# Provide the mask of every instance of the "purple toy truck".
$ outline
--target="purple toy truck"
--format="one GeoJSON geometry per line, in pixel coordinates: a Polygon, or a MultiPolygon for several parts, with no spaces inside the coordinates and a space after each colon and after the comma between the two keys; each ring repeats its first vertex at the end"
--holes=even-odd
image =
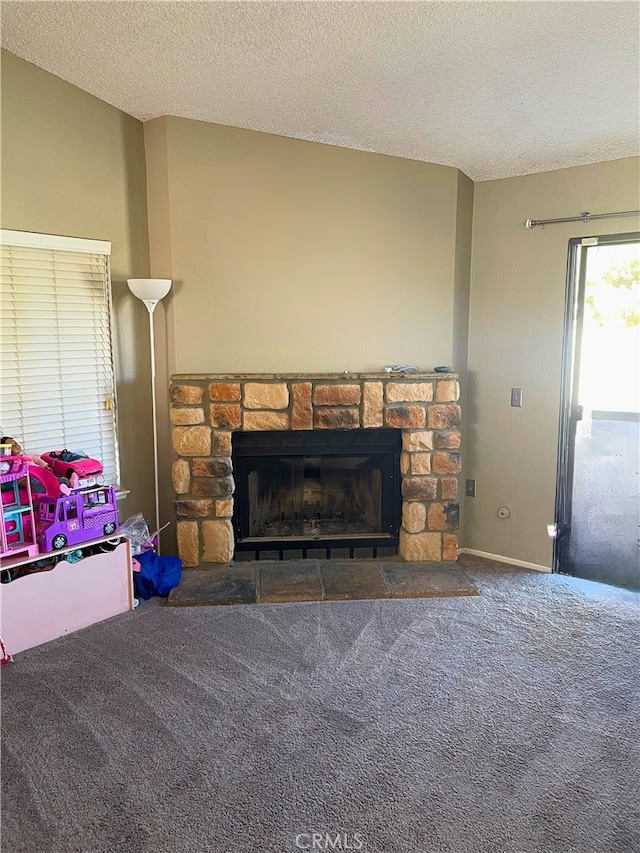
{"type": "Polygon", "coordinates": [[[34,507],[36,511],[36,537],[41,553],[58,550],[104,536],[109,536],[118,530],[118,516],[114,486],[94,486],[77,489],[54,499],[46,496],[34,496],[34,507]]]}

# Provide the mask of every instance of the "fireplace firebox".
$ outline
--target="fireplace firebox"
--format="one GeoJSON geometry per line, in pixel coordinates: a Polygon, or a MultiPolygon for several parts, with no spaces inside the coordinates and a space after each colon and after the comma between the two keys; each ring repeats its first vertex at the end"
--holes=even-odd
{"type": "Polygon", "coordinates": [[[301,551],[303,557],[345,549],[351,557],[367,548],[376,556],[383,548],[385,553],[394,553],[398,543],[401,512],[401,483],[399,461],[401,442],[400,431],[393,429],[357,429],[351,430],[240,432],[233,434],[233,467],[236,484],[234,520],[236,550],[239,558],[282,557],[286,552],[301,551]]]}

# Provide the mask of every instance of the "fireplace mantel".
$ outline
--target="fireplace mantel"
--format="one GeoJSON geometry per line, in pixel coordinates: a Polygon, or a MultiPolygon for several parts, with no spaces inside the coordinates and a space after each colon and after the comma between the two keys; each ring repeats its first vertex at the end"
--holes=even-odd
{"type": "Polygon", "coordinates": [[[232,434],[239,431],[367,429],[392,428],[401,430],[402,522],[399,545],[400,556],[407,561],[455,560],[457,556],[458,494],[457,476],[461,471],[459,385],[456,373],[423,372],[402,374],[372,373],[174,374],[170,390],[173,449],[178,457],[172,464],[179,555],[187,567],[229,562],[234,557],[233,508],[234,481],[231,458],[232,434]]]}

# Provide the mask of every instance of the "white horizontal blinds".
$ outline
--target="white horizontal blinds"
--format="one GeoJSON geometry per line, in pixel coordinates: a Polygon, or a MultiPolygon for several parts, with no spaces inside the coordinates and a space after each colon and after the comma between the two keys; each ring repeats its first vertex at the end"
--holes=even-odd
{"type": "Polygon", "coordinates": [[[108,256],[101,252],[75,251],[64,248],[38,248],[20,245],[8,245],[5,237],[1,252],[2,290],[0,324],[2,371],[0,423],[4,431],[19,440],[28,451],[39,453],[49,450],[66,448],[83,452],[102,461],[107,482],[119,483],[119,471],[115,417],[115,400],[110,315],[108,256]]]}

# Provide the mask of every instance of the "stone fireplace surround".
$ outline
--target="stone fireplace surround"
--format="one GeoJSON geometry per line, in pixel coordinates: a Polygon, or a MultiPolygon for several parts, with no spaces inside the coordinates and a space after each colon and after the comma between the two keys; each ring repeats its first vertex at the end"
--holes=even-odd
{"type": "Polygon", "coordinates": [[[228,562],[234,557],[233,505],[234,483],[231,456],[233,431],[245,431],[397,428],[402,431],[401,475],[402,479],[402,522],[399,539],[399,556],[408,561],[453,561],[457,559],[457,529],[459,513],[457,475],[461,472],[459,386],[457,373],[427,373],[397,375],[381,373],[315,374],[181,374],[172,376],[170,392],[173,448],[178,457],[172,464],[179,555],[186,567],[228,562]]]}

